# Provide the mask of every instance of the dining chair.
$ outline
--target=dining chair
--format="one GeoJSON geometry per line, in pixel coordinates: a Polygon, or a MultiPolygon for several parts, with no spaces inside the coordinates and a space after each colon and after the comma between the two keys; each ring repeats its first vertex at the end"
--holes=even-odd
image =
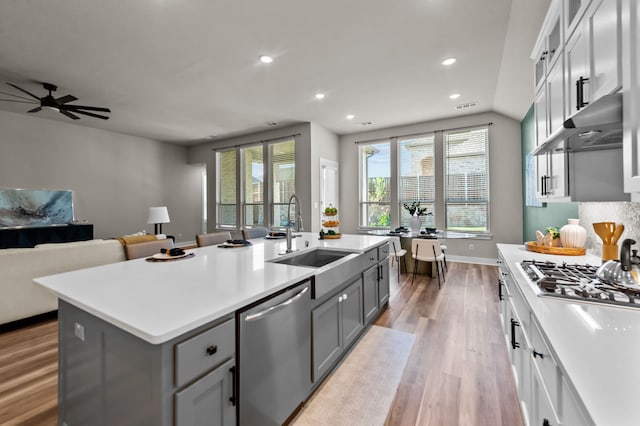
{"type": "Polygon", "coordinates": [[[151,256],[161,252],[161,249],[169,249],[173,248],[173,241],[170,239],[164,239],[160,240],[150,241],[131,244],[127,244],[125,247],[125,251],[127,260],[137,259],[138,258],[151,256]]]}
{"type": "Polygon", "coordinates": [[[232,239],[230,232],[223,231],[221,232],[216,232],[204,234],[200,234],[196,235],[196,242],[198,247],[214,245],[220,244],[232,239]]]}
{"type": "Polygon", "coordinates": [[[435,264],[437,272],[439,289],[441,286],[441,281],[440,276],[442,273],[442,281],[445,281],[444,271],[441,265],[444,261],[444,255],[442,252],[439,241],[434,239],[428,239],[414,238],[412,241],[412,256],[414,260],[414,266],[412,284],[413,284],[417,270],[419,261],[431,262],[435,264]]]}
{"type": "Polygon", "coordinates": [[[402,258],[404,264],[405,274],[407,271],[406,259],[405,257],[407,250],[401,248],[400,237],[391,237],[391,241],[393,252],[392,258],[398,265],[398,282],[400,279],[400,258],[402,258]]]}
{"type": "Polygon", "coordinates": [[[259,238],[266,237],[268,233],[268,232],[267,228],[261,227],[256,227],[254,228],[247,228],[243,229],[243,237],[246,241],[247,240],[255,238],[259,238]]]}

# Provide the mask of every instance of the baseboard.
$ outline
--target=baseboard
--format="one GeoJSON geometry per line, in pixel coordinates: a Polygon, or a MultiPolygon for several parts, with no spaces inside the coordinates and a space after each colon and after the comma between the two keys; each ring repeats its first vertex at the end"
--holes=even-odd
{"type": "Polygon", "coordinates": [[[0,333],[8,332],[25,327],[31,325],[57,318],[58,314],[57,310],[14,321],[2,324],[0,324],[0,333]]]}
{"type": "Polygon", "coordinates": [[[475,264],[489,265],[493,266],[497,265],[497,259],[487,258],[474,257],[464,256],[458,256],[446,254],[447,261],[466,263],[475,264]]]}

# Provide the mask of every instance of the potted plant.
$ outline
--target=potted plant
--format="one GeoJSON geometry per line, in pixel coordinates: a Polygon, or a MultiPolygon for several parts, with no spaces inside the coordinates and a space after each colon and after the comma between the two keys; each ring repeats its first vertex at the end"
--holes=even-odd
{"type": "Polygon", "coordinates": [[[420,217],[423,216],[432,215],[432,212],[428,211],[428,207],[420,207],[420,201],[413,201],[410,205],[403,202],[403,207],[407,210],[411,217],[410,225],[412,233],[418,233],[421,227],[421,222],[420,217]]]}

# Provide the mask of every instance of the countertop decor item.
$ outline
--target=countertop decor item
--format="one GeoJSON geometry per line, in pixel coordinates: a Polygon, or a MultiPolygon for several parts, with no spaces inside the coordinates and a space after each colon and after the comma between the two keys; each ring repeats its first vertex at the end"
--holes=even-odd
{"type": "Polygon", "coordinates": [[[562,247],[567,248],[584,248],[586,240],[587,234],[586,229],[579,225],[579,219],[568,219],[568,224],[563,226],[560,230],[560,239],[562,247]]]}
{"type": "Polygon", "coordinates": [[[575,256],[581,256],[586,254],[586,250],[584,247],[580,248],[571,248],[551,246],[545,245],[535,241],[525,242],[525,248],[529,251],[546,254],[560,255],[575,256]]]}
{"type": "Polygon", "coordinates": [[[613,260],[618,260],[619,258],[618,247],[617,242],[624,231],[624,224],[615,224],[615,222],[600,222],[592,224],[596,233],[601,239],[603,243],[602,250],[602,261],[613,260]]]}

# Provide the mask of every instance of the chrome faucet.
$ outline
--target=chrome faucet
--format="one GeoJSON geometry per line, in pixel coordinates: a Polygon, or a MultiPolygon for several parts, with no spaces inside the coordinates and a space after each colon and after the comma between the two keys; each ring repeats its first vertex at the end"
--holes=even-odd
{"type": "Polygon", "coordinates": [[[300,232],[303,231],[302,220],[302,214],[299,199],[295,193],[291,195],[291,196],[288,202],[287,213],[287,227],[286,238],[287,246],[286,253],[290,253],[293,252],[292,247],[292,235],[291,226],[290,209],[292,201],[295,199],[296,203],[296,232],[300,232]]]}

